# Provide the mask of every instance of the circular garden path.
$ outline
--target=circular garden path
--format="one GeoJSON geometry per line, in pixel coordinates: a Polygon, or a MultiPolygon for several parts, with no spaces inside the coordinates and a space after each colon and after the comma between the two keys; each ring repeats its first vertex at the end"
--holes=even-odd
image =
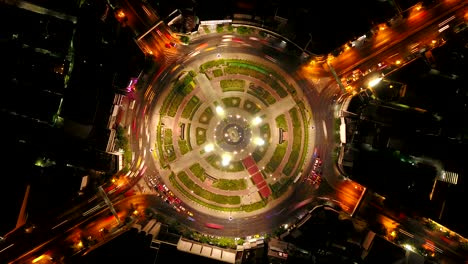
{"type": "Polygon", "coordinates": [[[307,166],[314,146],[313,119],[307,114],[312,112],[304,99],[301,89],[287,73],[271,62],[250,56],[243,56],[223,54],[223,59],[216,58],[206,60],[200,64],[186,65],[163,90],[152,117],[151,123],[154,130],[150,141],[154,146],[153,158],[165,183],[183,201],[195,203],[209,209],[213,212],[222,211],[249,213],[264,209],[290,194],[291,186],[307,166]]]}

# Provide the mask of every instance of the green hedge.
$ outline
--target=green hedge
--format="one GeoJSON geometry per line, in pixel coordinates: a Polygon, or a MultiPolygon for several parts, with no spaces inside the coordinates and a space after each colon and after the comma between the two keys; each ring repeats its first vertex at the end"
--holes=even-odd
{"type": "Polygon", "coordinates": [[[178,179],[182,182],[183,182],[186,187],[192,191],[197,195],[207,200],[215,202],[219,204],[224,204],[233,205],[240,204],[241,200],[239,196],[229,196],[221,195],[210,192],[193,182],[189,177],[184,171],[177,173],[177,175],[178,179]]]}

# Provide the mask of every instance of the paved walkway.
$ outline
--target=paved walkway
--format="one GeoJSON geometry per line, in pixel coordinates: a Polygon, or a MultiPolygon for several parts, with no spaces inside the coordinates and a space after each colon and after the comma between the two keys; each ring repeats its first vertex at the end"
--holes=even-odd
{"type": "Polygon", "coordinates": [[[264,179],[261,171],[258,167],[254,159],[250,156],[245,158],[244,158],[242,162],[256,186],[260,194],[264,199],[268,198],[271,194],[271,190],[268,185],[264,179]]]}

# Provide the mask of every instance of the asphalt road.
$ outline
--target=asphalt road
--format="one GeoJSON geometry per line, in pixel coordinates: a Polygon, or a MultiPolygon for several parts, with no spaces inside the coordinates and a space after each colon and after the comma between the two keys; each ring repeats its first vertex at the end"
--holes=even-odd
{"type": "Polygon", "coordinates": [[[434,38],[441,37],[439,33],[439,24],[454,14],[457,20],[451,21],[463,21],[466,5],[466,1],[446,1],[447,3],[442,4],[433,9],[427,10],[421,10],[421,15],[403,21],[391,27],[389,27],[377,33],[377,35],[368,40],[359,42],[356,47],[345,51],[331,62],[338,75],[343,76],[349,75],[354,70],[360,67],[362,71],[375,67],[378,63],[383,61],[394,62],[398,59],[404,58],[411,53],[411,45],[419,42],[426,43],[434,38]],[[400,55],[393,58],[390,57],[396,54],[400,55]]]}

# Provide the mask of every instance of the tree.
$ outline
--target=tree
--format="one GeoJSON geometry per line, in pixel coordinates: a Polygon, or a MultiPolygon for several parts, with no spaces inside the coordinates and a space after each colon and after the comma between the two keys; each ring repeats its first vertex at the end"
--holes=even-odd
{"type": "Polygon", "coordinates": [[[188,36],[181,36],[180,39],[180,41],[186,44],[188,44],[190,39],[188,36]]]}

